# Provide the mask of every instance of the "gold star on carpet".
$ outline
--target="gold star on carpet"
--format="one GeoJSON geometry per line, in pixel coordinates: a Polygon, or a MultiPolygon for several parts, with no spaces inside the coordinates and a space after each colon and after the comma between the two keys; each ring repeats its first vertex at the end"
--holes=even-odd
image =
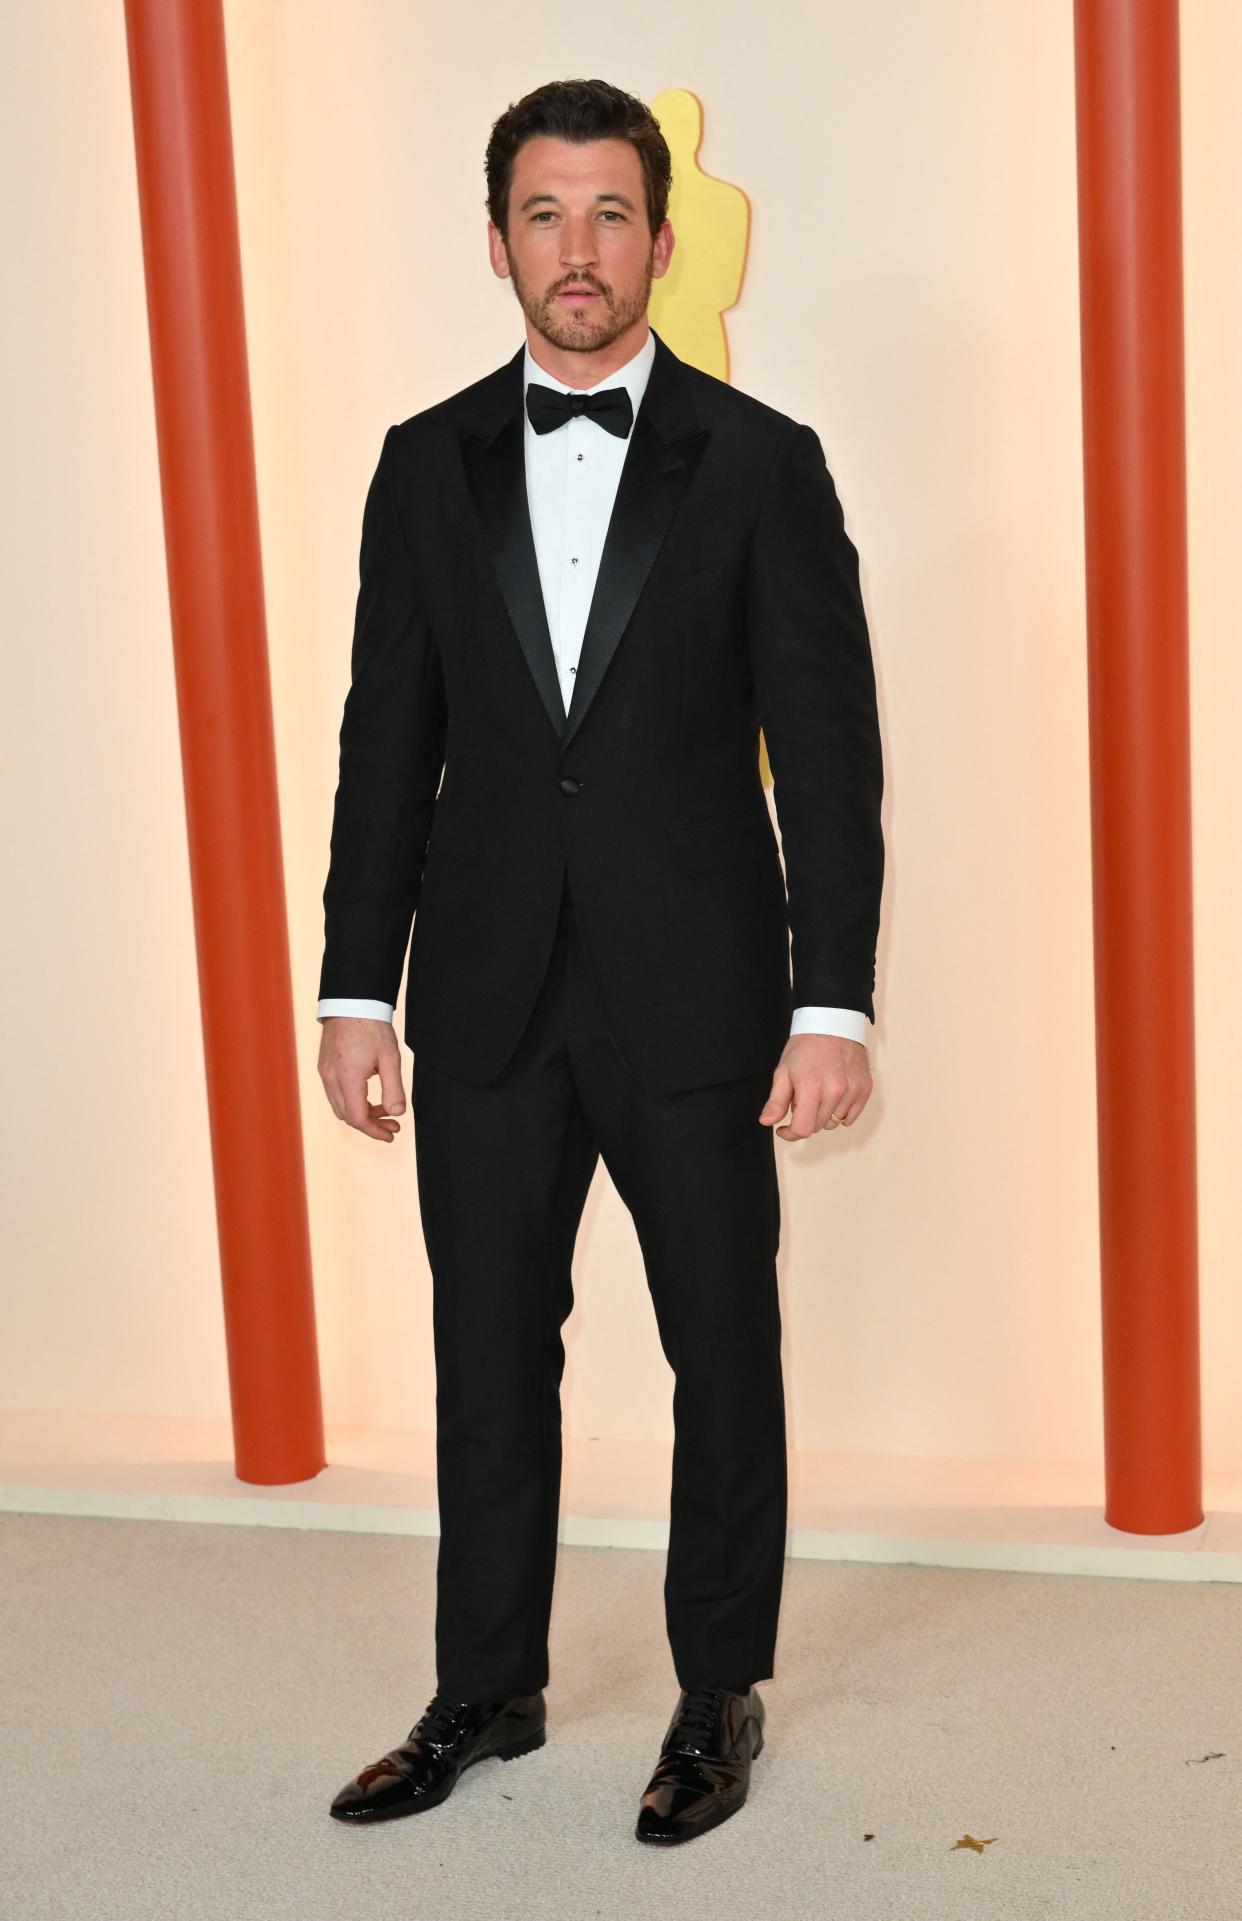
{"type": "Polygon", "coordinates": [[[974,1838],[971,1834],[966,1834],[953,1844],[951,1851],[961,1848],[968,1848],[977,1852],[982,1853],[985,1847],[992,1844],[999,1837],[992,1837],[982,1840],[974,1838]]]}

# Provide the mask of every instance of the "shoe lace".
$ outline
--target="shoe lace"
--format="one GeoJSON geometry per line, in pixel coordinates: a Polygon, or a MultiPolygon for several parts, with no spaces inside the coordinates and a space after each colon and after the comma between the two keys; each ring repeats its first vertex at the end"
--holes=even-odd
{"type": "Polygon", "coordinates": [[[459,1730],[461,1719],[469,1707],[469,1703],[448,1701],[436,1695],[432,1699],[424,1713],[411,1732],[411,1739],[419,1735],[432,1742],[443,1742],[446,1738],[451,1739],[459,1730]]]}
{"type": "Polygon", "coordinates": [[[715,1731],[724,1689],[686,1691],[680,1708],[674,1733],[674,1744],[700,1747],[712,1737],[715,1731]]]}

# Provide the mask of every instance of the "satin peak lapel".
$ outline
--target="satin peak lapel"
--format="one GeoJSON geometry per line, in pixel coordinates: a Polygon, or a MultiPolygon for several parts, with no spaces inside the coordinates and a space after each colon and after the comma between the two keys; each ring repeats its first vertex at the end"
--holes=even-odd
{"type": "Polygon", "coordinates": [[[542,592],[526,493],[522,376],[524,348],[480,386],[474,421],[459,429],[463,465],[507,610],[543,703],[564,749],[571,742],[600,686],[694,473],[709,433],[696,416],[683,364],[656,334],[655,355],[645,392],[631,431],[586,626],[568,715],[564,708],[542,592]]]}

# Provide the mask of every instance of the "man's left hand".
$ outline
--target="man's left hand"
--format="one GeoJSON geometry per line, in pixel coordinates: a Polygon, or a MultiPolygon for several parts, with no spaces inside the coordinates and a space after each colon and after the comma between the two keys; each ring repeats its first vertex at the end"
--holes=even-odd
{"type": "Polygon", "coordinates": [[[770,1095],[758,1118],[763,1125],[771,1125],[783,1139],[805,1139],[820,1129],[830,1130],[839,1125],[851,1125],[863,1110],[873,1088],[866,1045],[840,1036],[805,1033],[790,1037],[775,1068],[770,1095]],[[792,1114],[789,1125],[776,1126],[788,1113],[792,1101],[792,1114]]]}

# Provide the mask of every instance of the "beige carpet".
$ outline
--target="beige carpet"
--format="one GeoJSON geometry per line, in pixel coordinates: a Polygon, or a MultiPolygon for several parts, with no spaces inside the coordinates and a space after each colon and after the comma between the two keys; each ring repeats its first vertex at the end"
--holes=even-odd
{"type": "Polygon", "coordinates": [[[662,1616],[663,1553],[562,1546],[553,1616],[548,1745],[520,1761],[479,1763],[438,1810],[367,1829],[346,1828],[326,1815],[337,1787],[406,1733],[431,1696],[435,1539],[173,1523],[4,1514],[0,1913],[15,1920],[406,1921],[538,1917],[759,1921],[1061,1921],[1233,1921],[1242,1914],[1242,1593],[1238,1586],[788,1561],[775,1678],[761,1685],[769,1718],[747,1805],[718,1830],[664,1853],[633,1839],[634,1813],[677,1693],[662,1616]]]}

